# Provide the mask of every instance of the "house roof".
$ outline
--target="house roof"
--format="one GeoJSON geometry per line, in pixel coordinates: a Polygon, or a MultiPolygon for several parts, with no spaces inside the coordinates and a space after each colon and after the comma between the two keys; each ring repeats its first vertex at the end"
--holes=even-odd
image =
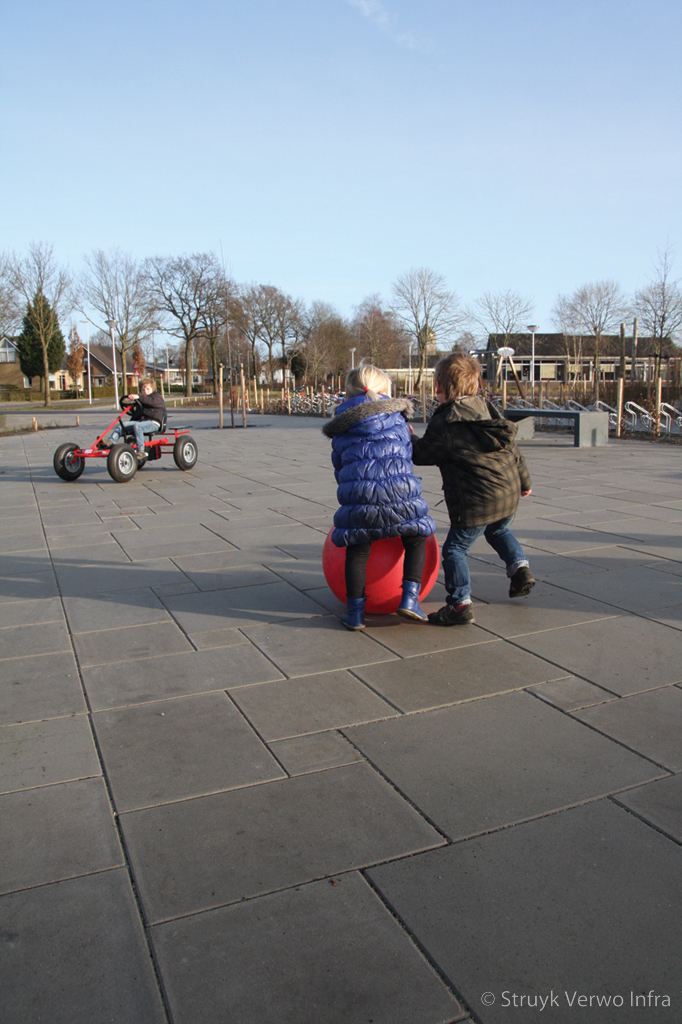
{"type": "MultiPolygon", "coordinates": [[[[535,356],[558,357],[574,356],[576,349],[581,348],[584,357],[594,356],[595,340],[594,335],[567,336],[562,333],[536,333],[535,338],[535,356]]],[[[513,348],[516,356],[531,356],[532,344],[531,334],[525,333],[506,336],[499,334],[489,334],[486,352],[495,352],[499,347],[507,345],[513,348]]],[[[620,357],[621,352],[621,335],[601,335],[600,356],[620,357]]],[[[654,338],[639,336],[637,343],[637,356],[644,358],[655,354],[654,338]]],[[[669,339],[664,339],[660,346],[660,354],[667,356],[682,355],[682,350],[669,339]]],[[[632,335],[625,336],[626,355],[630,359],[632,348],[632,335]]]]}
{"type": "MultiPolygon", "coordinates": [[[[90,357],[93,363],[99,364],[108,375],[113,372],[113,365],[112,350],[111,346],[90,344],[90,357]]],[[[132,374],[134,367],[133,361],[128,351],[126,354],[126,374],[132,374]]],[[[121,374],[122,370],[121,353],[116,349],[116,371],[121,374]]],[[[92,369],[97,369],[94,365],[92,369]]]]}

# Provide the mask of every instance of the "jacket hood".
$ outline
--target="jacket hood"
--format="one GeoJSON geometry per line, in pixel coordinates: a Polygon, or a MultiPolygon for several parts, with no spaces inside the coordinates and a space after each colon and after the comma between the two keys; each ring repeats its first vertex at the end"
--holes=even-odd
{"type": "Polygon", "coordinates": [[[323,426],[322,431],[325,435],[330,438],[346,432],[365,418],[378,415],[400,413],[407,419],[412,417],[414,410],[412,402],[405,398],[387,398],[374,401],[363,401],[335,416],[323,426]]]}
{"type": "MultiPolygon", "coordinates": [[[[483,451],[491,451],[506,448],[513,442],[518,429],[517,425],[505,419],[496,407],[480,396],[468,396],[439,406],[434,415],[442,415],[448,423],[461,423],[471,432],[469,436],[476,447],[483,451]]],[[[467,447],[463,434],[462,442],[467,447]]]]}

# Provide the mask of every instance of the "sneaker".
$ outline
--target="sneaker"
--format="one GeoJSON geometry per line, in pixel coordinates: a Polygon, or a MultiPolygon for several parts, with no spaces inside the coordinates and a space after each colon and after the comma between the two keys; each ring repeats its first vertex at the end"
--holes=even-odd
{"type": "Polygon", "coordinates": [[[138,450],[136,452],[138,462],[146,461],[149,457],[149,453],[144,449],[138,450]]]}
{"type": "Polygon", "coordinates": [[[514,598],[526,596],[531,592],[536,582],[530,570],[527,566],[521,566],[513,575],[510,580],[509,598],[514,598]]]}
{"type": "Polygon", "coordinates": [[[103,439],[98,442],[97,448],[101,450],[108,450],[113,447],[116,442],[109,440],[103,439]]]}
{"type": "Polygon", "coordinates": [[[454,605],[446,604],[436,612],[430,613],[427,618],[431,624],[439,626],[454,626],[460,624],[467,624],[475,622],[474,612],[471,604],[464,604],[454,605]]]}

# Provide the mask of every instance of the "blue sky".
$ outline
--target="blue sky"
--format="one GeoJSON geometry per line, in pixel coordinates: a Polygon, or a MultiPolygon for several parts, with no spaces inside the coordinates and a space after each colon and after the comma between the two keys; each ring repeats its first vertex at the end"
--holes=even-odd
{"type": "Polygon", "coordinates": [[[486,290],[515,289],[535,299],[535,321],[546,328],[556,295],[593,279],[614,278],[629,292],[650,277],[656,252],[669,239],[679,252],[675,276],[682,276],[682,3],[663,0],[231,0],[82,2],[25,0],[5,7],[0,45],[0,248],[23,252],[33,239],[52,242],[58,257],[80,271],[83,252],[119,246],[138,257],[222,249],[235,280],[275,284],[298,298],[330,301],[346,314],[369,293],[390,297],[391,282],[410,267],[427,266],[440,273],[466,303],[486,290]]]}

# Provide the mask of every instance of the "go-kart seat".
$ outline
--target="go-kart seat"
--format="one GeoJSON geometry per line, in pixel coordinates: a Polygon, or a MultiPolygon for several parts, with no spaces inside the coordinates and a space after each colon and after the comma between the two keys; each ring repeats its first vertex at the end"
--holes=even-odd
{"type": "MultiPolygon", "coordinates": [[[[132,425],[134,421],[130,420],[125,422],[124,427],[123,435],[126,440],[132,438],[134,443],[135,433],[132,425]]],[[[167,413],[164,408],[163,420],[160,426],[155,430],[145,435],[148,437],[152,437],[157,433],[165,433],[167,429],[167,413]]],[[[133,406],[131,405],[124,410],[127,411],[133,406]]]]}

